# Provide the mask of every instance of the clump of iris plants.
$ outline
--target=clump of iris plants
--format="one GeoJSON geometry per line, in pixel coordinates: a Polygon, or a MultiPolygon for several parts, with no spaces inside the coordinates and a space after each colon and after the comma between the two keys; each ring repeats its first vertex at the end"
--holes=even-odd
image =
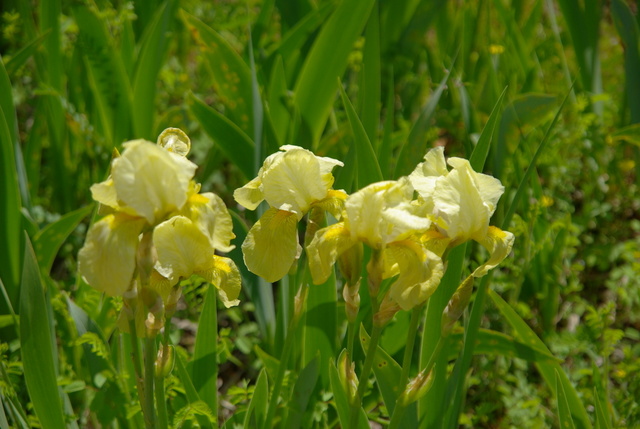
{"type": "Polygon", "coordinates": [[[163,381],[173,365],[167,328],[161,349],[156,350],[156,338],[171,319],[182,292],[180,281],[196,274],[207,280],[217,288],[219,298],[226,307],[238,305],[241,286],[240,274],[232,259],[216,255],[216,251],[227,252],[234,249],[231,217],[223,201],[214,193],[200,192],[201,186],[193,180],[197,166],[186,158],[190,148],[190,139],[180,129],[170,128],[162,132],[156,143],[143,140],[135,140],[124,143],[122,154],[116,153],[111,165],[110,175],[106,180],[91,187],[92,198],[100,204],[99,213],[102,217],[89,228],[85,243],[78,255],[79,272],[89,285],[110,296],[122,297],[124,305],[119,320],[121,329],[131,335],[138,392],[147,427],[167,427],[163,381]],[[144,338],[144,371],[139,351],[138,338],[144,338]],[[158,393],[154,407],[154,388],[158,393]]]}

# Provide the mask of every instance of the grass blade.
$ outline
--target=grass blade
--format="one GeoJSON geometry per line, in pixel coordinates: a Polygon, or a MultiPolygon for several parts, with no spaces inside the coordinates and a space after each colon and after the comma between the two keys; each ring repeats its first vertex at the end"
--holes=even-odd
{"type": "Polygon", "coordinates": [[[393,177],[396,178],[410,173],[417,163],[426,154],[427,142],[424,136],[429,127],[437,105],[444,90],[450,74],[448,70],[446,74],[436,89],[430,96],[421,113],[410,132],[407,140],[401,148],[398,157],[393,177]]]}
{"type": "MultiPolygon", "coordinates": [[[[18,174],[16,167],[14,147],[14,140],[8,124],[13,122],[11,118],[15,118],[11,96],[11,90],[7,91],[0,91],[0,132],[0,211],[3,215],[3,219],[0,223],[0,237],[4,237],[0,242],[0,258],[3,262],[0,266],[0,277],[4,282],[9,296],[14,306],[18,303],[20,267],[20,244],[21,218],[20,213],[21,203],[18,174]]],[[[0,61],[0,87],[10,86],[2,61],[0,61]]],[[[5,306],[0,306],[3,313],[7,312],[5,306]]]]}
{"type": "Polygon", "coordinates": [[[156,110],[155,105],[157,78],[165,56],[169,42],[168,34],[171,29],[177,4],[177,0],[167,0],[156,12],[145,31],[138,54],[138,61],[133,82],[133,103],[132,107],[134,131],[136,138],[143,138],[154,141],[156,136],[153,126],[153,121],[156,110]]]}
{"type": "Polygon", "coordinates": [[[572,91],[573,85],[567,93],[552,121],[547,129],[543,138],[539,145],[526,170],[511,202],[508,210],[503,222],[503,228],[507,228],[510,224],[520,200],[524,195],[526,188],[526,186],[534,170],[539,157],[546,147],[550,138],[551,132],[557,122],[564,107],[572,91]]]}
{"type": "Polygon", "coordinates": [[[632,77],[640,75],[640,55],[639,46],[640,30],[633,14],[628,4],[620,0],[613,0],[611,4],[611,12],[619,34],[622,39],[624,48],[625,82],[631,118],[631,123],[640,123],[640,82],[632,77]]]}
{"type": "Polygon", "coordinates": [[[344,0],[338,6],[335,11],[323,27],[306,59],[295,87],[295,101],[300,110],[303,122],[308,128],[308,135],[314,144],[319,141],[320,136],[331,110],[337,86],[336,78],[341,77],[345,70],[348,62],[348,57],[355,42],[362,32],[374,3],[374,0],[344,0]]]}
{"type": "Polygon", "coordinates": [[[25,380],[34,409],[43,427],[55,429],[62,429],[66,428],[63,413],[63,406],[57,384],[53,345],[56,341],[50,336],[53,328],[47,301],[47,295],[40,276],[40,271],[34,251],[27,236],[25,235],[26,242],[22,278],[20,306],[20,339],[25,380]]]}
{"type": "Polygon", "coordinates": [[[571,414],[569,406],[567,399],[559,374],[556,370],[555,377],[556,375],[556,394],[558,413],[559,422],[559,426],[564,429],[575,429],[575,427],[571,414]]]}
{"type": "Polygon", "coordinates": [[[51,269],[54,259],[59,249],[69,235],[74,230],[81,220],[87,216],[93,210],[93,206],[86,206],[65,215],[57,221],[48,225],[37,233],[34,239],[34,245],[40,266],[44,274],[48,274],[51,269]]]}
{"type": "Polygon", "coordinates": [[[222,150],[225,154],[242,172],[247,180],[254,176],[253,158],[254,144],[248,135],[236,124],[226,117],[207,105],[194,95],[189,96],[190,109],[205,131],[222,150]]]}
{"type": "MultiPolygon", "coordinates": [[[[561,366],[556,362],[537,362],[536,366],[547,384],[556,395],[556,379],[562,385],[568,405],[573,421],[579,429],[591,429],[592,426],[585,408],[578,395],[561,366]]],[[[487,294],[492,300],[505,319],[512,327],[518,339],[524,343],[545,354],[551,354],[545,344],[516,312],[513,308],[496,293],[489,289],[487,294]]]]}
{"type": "Polygon", "coordinates": [[[252,82],[251,73],[248,65],[236,52],[223,37],[201,21],[181,10],[183,22],[188,26],[207,63],[212,77],[212,83],[216,91],[229,111],[229,118],[245,133],[250,136],[254,135],[253,126],[254,122],[252,104],[252,82]]]}
{"type": "Polygon", "coordinates": [[[299,374],[293,389],[292,395],[289,401],[289,412],[284,427],[288,428],[292,428],[308,427],[308,424],[303,426],[303,419],[308,412],[308,404],[317,382],[319,374],[319,355],[316,355],[299,374]]]}
{"type": "Polygon", "coordinates": [[[339,85],[342,99],[349,121],[353,135],[356,152],[357,171],[355,188],[359,189],[369,184],[383,180],[381,169],[374,150],[363,126],[353,106],[341,85],[339,85]]]}
{"type": "Polygon", "coordinates": [[[263,427],[267,412],[268,399],[269,395],[268,380],[265,368],[263,368],[260,372],[255,385],[255,389],[245,415],[244,426],[245,429],[255,428],[259,428],[263,427]]]}
{"type": "Polygon", "coordinates": [[[199,321],[194,351],[193,360],[191,363],[191,378],[200,398],[206,403],[215,417],[217,418],[217,380],[218,370],[217,355],[218,351],[217,344],[217,292],[216,287],[210,284],[208,288],[199,321]]]}

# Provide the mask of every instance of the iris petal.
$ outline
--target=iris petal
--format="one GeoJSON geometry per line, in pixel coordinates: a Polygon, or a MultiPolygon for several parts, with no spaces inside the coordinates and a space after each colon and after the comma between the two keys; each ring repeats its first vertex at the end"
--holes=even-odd
{"type": "Polygon", "coordinates": [[[78,266],[79,272],[88,284],[98,290],[106,293],[111,296],[121,296],[130,286],[135,267],[136,253],[140,234],[145,224],[144,219],[131,217],[125,214],[111,214],[103,218],[92,226],[89,231],[84,245],[78,255],[78,266]]]}
{"type": "Polygon", "coordinates": [[[237,299],[241,290],[241,276],[239,271],[233,260],[224,257],[214,256],[213,259],[214,263],[214,267],[210,272],[210,278],[205,277],[218,289],[220,299],[227,308],[238,305],[240,301],[237,299]]]}
{"type": "Polygon", "coordinates": [[[502,262],[511,251],[515,237],[511,232],[502,230],[494,226],[490,226],[488,229],[488,233],[479,242],[490,254],[489,260],[477,268],[472,275],[475,277],[481,277],[487,274],[487,272],[502,262]]]}
{"type": "Polygon", "coordinates": [[[299,253],[299,247],[297,233],[297,216],[292,212],[270,208],[263,215],[251,228],[242,246],[245,264],[249,270],[270,282],[274,282],[285,276],[288,272],[299,253]]]}
{"type": "Polygon", "coordinates": [[[328,279],[332,272],[332,268],[339,256],[349,248],[357,243],[350,233],[341,222],[319,230],[316,234],[311,242],[306,249],[309,260],[309,266],[314,284],[322,284],[328,279]]]}
{"type": "Polygon", "coordinates": [[[403,310],[409,310],[416,306],[425,302],[436,290],[444,273],[444,269],[442,261],[436,254],[424,248],[417,239],[408,239],[392,243],[384,249],[385,264],[387,268],[386,278],[399,275],[390,288],[389,295],[403,310]]]}
{"type": "Polygon", "coordinates": [[[171,211],[178,210],[185,204],[191,179],[195,172],[197,166],[185,158],[169,152],[154,144],[143,140],[134,140],[124,144],[125,150],[122,155],[113,161],[112,174],[114,184],[119,202],[131,208],[153,225],[171,211]]]}
{"type": "Polygon", "coordinates": [[[154,231],[154,243],[157,251],[158,261],[155,269],[162,275],[170,280],[171,285],[175,285],[181,278],[189,278],[194,272],[212,269],[214,250],[209,240],[191,220],[183,216],[176,216],[158,225],[154,231]]]}

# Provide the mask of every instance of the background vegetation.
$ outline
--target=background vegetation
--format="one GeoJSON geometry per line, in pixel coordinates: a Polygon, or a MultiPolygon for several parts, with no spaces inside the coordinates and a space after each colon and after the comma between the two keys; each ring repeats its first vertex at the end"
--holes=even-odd
{"type": "MultiPolygon", "coordinates": [[[[238,247],[255,218],[236,205],[231,192],[254,176],[263,159],[283,144],[296,144],[345,162],[334,188],[352,192],[370,181],[367,174],[376,158],[385,179],[409,173],[430,146],[445,145],[447,155],[469,157],[480,136],[491,139],[485,170],[501,180],[507,190],[492,222],[516,233],[515,248],[481,296],[485,311],[465,314],[465,323],[481,327],[473,358],[460,345],[449,347],[450,374],[426,400],[448,411],[421,420],[422,427],[553,427],[568,418],[576,427],[636,427],[640,426],[640,194],[637,179],[640,168],[640,20],[635,2],[571,0],[383,1],[366,0],[164,1],[7,1],[2,2],[0,89],[0,269],[3,297],[0,301],[0,427],[55,427],[57,410],[37,405],[60,395],[66,425],[84,427],[142,427],[126,346],[116,327],[116,316],[121,302],[101,296],[76,276],[76,256],[94,212],[88,187],[106,177],[113,150],[130,138],[154,139],[166,127],[180,127],[191,137],[198,182],[223,198],[233,213],[238,247]],[[355,156],[366,140],[374,150],[376,157],[355,156]],[[348,116],[349,99],[359,119],[348,116]]],[[[230,255],[242,270],[244,291],[240,307],[217,312],[218,341],[212,349],[219,363],[219,413],[216,420],[194,399],[212,389],[193,374],[199,338],[215,338],[215,324],[198,328],[208,286],[195,278],[184,283],[184,296],[170,332],[179,360],[166,384],[170,414],[176,428],[223,422],[230,428],[262,422],[266,383],[258,377],[264,367],[270,380],[275,372],[292,309],[286,282],[271,286],[245,270],[238,248],[230,255]]],[[[345,324],[341,301],[330,287],[312,296],[297,353],[289,364],[282,402],[293,409],[283,427],[337,427],[339,418],[325,360],[341,351],[345,324]]],[[[401,361],[409,315],[399,313],[383,335],[382,345],[392,358],[401,361]]],[[[366,407],[372,420],[384,424],[389,414],[379,394],[372,390],[366,407]]],[[[470,246],[464,256],[473,264],[481,251],[470,246]]]]}

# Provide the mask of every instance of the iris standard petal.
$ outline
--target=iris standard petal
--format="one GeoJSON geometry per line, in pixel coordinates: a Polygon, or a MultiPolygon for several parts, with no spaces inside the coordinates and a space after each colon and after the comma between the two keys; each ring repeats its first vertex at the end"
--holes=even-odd
{"type": "Polygon", "coordinates": [[[232,230],[233,226],[232,220],[226,206],[221,198],[215,194],[211,193],[205,193],[201,194],[195,194],[190,196],[185,206],[179,213],[185,216],[192,220],[194,223],[210,241],[213,248],[225,252],[229,252],[235,248],[230,242],[236,237],[232,230]]]}
{"type": "Polygon", "coordinates": [[[256,177],[242,187],[235,190],[233,195],[235,200],[241,205],[250,210],[255,210],[264,199],[264,195],[262,189],[262,182],[260,178],[256,177]]]}
{"type": "Polygon", "coordinates": [[[313,202],[322,199],[326,196],[329,187],[323,179],[320,169],[320,164],[317,157],[311,152],[305,149],[290,146],[286,152],[272,162],[269,168],[265,169],[261,177],[263,186],[264,197],[271,207],[294,212],[299,220],[306,213],[313,202]]]}
{"type": "Polygon", "coordinates": [[[297,232],[297,216],[292,212],[270,208],[263,215],[251,228],[242,246],[244,261],[249,270],[270,282],[275,282],[286,275],[299,254],[299,247],[297,232]]]}
{"type": "Polygon", "coordinates": [[[156,268],[159,273],[170,280],[171,285],[175,285],[181,278],[189,278],[194,272],[210,270],[213,264],[214,249],[211,244],[209,238],[203,234],[196,224],[186,217],[182,216],[175,216],[155,227],[153,238],[158,257],[156,268]]]}
{"type": "Polygon", "coordinates": [[[486,248],[490,255],[489,260],[477,268],[472,275],[475,277],[482,277],[490,270],[502,262],[511,251],[515,237],[511,232],[502,230],[494,226],[490,226],[486,235],[480,240],[478,240],[481,245],[486,248]]]}
{"type": "Polygon", "coordinates": [[[130,207],[143,217],[152,225],[159,221],[170,212],[181,209],[186,201],[191,179],[194,175],[197,166],[183,157],[167,151],[155,144],[142,140],[134,140],[124,144],[125,150],[122,155],[113,161],[112,174],[118,200],[122,204],[130,207]]]}
{"type": "Polygon", "coordinates": [[[416,306],[425,302],[436,290],[444,273],[443,261],[437,255],[423,247],[419,240],[413,238],[392,243],[384,249],[385,264],[390,267],[385,274],[386,278],[399,275],[390,287],[390,297],[404,310],[409,310],[416,306]]]}
{"type": "Polygon", "coordinates": [[[350,231],[346,229],[344,223],[341,222],[318,230],[311,243],[307,246],[306,250],[309,262],[309,266],[314,284],[322,284],[328,279],[332,272],[332,268],[339,256],[349,248],[359,242],[352,237],[350,231]]]}
{"type": "Polygon", "coordinates": [[[456,168],[447,175],[438,179],[433,198],[434,204],[434,215],[443,219],[446,224],[447,235],[453,240],[459,240],[464,241],[478,235],[483,236],[489,224],[489,213],[473,180],[473,171],[468,165],[468,168],[456,168]]]}
{"type": "Polygon", "coordinates": [[[110,214],[91,226],[84,245],[78,254],[78,269],[80,274],[90,286],[111,296],[121,296],[130,286],[136,263],[136,252],[139,241],[138,237],[142,230],[145,223],[144,219],[131,217],[125,214],[110,214]]]}

